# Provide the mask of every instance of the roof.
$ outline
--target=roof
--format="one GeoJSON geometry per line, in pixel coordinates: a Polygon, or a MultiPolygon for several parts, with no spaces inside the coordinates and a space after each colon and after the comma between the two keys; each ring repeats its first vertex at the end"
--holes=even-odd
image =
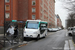
{"type": "Polygon", "coordinates": [[[29,21],[42,21],[40,20],[26,20],[29,21]]]}
{"type": "Polygon", "coordinates": [[[29,21],[33,21],[42,22],[46,22],[47,24],[47,21],[35,20],[26,20],[29,21]]]}

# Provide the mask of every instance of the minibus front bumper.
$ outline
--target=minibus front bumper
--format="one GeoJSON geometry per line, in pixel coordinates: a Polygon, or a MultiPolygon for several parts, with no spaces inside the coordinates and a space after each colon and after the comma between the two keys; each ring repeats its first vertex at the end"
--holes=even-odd
{"type": "Polygon", "coordinates": [[[37,38],[38,35],[36,34],[28,34],[24,33],[24,37],[33,38],[37,38]]]}

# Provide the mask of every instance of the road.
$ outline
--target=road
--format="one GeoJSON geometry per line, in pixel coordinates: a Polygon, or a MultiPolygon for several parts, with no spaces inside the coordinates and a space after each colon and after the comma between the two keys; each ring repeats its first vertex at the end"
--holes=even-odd
{"type": "Polygon", "coordinates": [[[20,48],[15,49],[18,50],[64,50],[65,40],[70,39],[66,36],[67,30],[60,30],[62,31],[55,32],[50,34],[50,33],[47,34],[49,35],[45,38],[38,40],[40,41],[35,41],[35,40],[32,42],[28,44],[27,45],[20,48]]]}

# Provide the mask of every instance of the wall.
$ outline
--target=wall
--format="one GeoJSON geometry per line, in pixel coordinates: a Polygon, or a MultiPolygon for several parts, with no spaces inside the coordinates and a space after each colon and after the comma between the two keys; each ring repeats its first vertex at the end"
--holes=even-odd
{"type": "Polygon", "coordinates": [[[0,0],[0,26],[3,26],[4,20],[4,0],[0,0]]]}

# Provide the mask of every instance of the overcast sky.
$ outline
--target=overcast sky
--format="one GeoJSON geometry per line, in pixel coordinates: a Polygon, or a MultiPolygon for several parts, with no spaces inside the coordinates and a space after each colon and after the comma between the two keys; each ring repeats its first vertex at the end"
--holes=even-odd
{"type": "Polygon", "coordinates": [[[59,0],[57,0],[55,4],[55,14],[58,14],[60,17],[62,21],[62,24],[65,28],[65,21],[67,17],[68,13],[66,9],[65,10],[63,5],[65,4],[61,1],[59,0]]]}

